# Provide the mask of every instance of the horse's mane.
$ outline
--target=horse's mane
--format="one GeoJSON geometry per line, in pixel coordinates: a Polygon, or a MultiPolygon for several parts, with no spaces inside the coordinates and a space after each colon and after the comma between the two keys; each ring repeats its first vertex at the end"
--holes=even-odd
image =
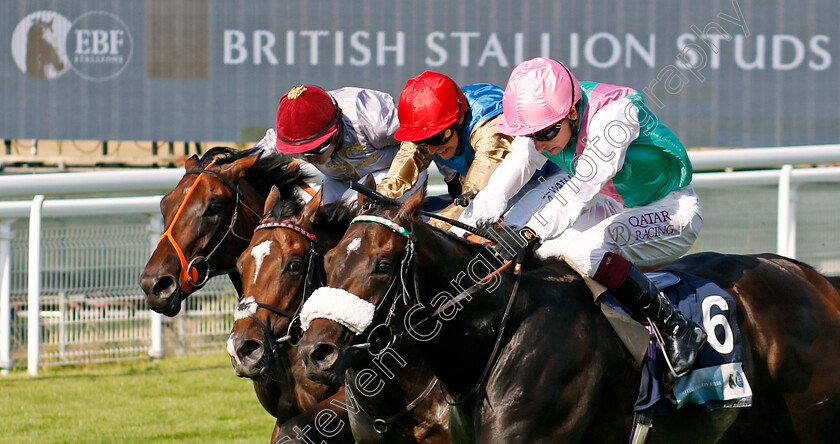
{"type": "MultiPolygon", "coordinates": [[[[325,205],[319,208],[316,217],[319,224],[326,226],[326,228],[338,232],[343,232],[349,226],[350,222],[356,215],[356,208],[355,203],[350,203],[341,200],[325,205]]],[[[293,199],[280,201],[271,212],[272,219],[278,220],[298,214],[303,210],[303,204],[299,200],[293,199]]]]}
{"type": "Polygon", "coordinates": [[[239,150],[228,147],[217,146],[210,149],[199,159],[199,168],[204,169],[215,159],[217,165],[229,164],[240,159],[254,155],[260,156],[257,162],[245,172],[243,178],[261,194],[267,195],[273,184],[282,189],[294,182],[306,181],[313,179],[299,168],[287,168],[294,161],[290,155],[278,152],[265,153],[263,147],[254,147],[244,150],[239,150]]]}
{"type": "Polygon", "coordinates": [[[349,203],[345,201],[340,200],[323,206],[318,210],[317,217],[319,222],[324,224],[331,228],[346,230],[350,223],[356,215],[357,211],[356,202],[349,203]]]}

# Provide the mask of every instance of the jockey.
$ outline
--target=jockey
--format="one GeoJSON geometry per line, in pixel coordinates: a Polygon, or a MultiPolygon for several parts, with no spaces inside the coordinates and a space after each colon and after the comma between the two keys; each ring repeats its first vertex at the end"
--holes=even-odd
{"type": "Polygon", "coordinates": [[[375,90],[347,87],[328,92],[315,85],[302,85],[292,89],[280,99],[276,117],[276,148],[281,152],[299,156],[319,170],[325,176],[321,186],[323,203],[330,203],[339,199],[352,200],[358,195],[349,188],[351,181],[358,181],[371,172],[376,180],[383,178],[400,145],[393,136],[399,125],[393,99],[389,94],[375,90]]]}
{"type": "Polygon", "coordinates": [[[556,163],[567,175],[551,193],[531,199],[526,196],[521,200],[530,210],[525,217],[505,218],[503,233],[500,240],[516,240],[519,245],[539,245],[537,255],[563,257],[575,269],[610,289],[618,301],[632,312],[647,317],[663,338],[662,346],[673,371],[666,374],[665,383],[669,387],[690,368],[707,335],[698,324],[684,317],[636,266],[650,266],[673,260],[686,253],[696,240],[702,221],[700,204],[691,184],[692,166],[684,148],[675,135],[652,114],[637,91],[627,87],[590,82],[579,82],[563,64],[546,58],[536,58],[519,64],[510,76],[503,98],[504,112],[497,124],[501,132],[514,136],[510,153],[494,173],[488,186],[478,193],[459,220],[472,225],[484,220],[498,221],[511,197],[517,193],[536,170],[548,163],[556,163]]]}
{"type": "MultiPolygon", "coordinates": [[[[400,95],[398,108],[400,125],[394,136],[402,143],[386,177],[377,186],[377,192],[392,198],[400,198],[405,192],[423,181],[421,174],[426,172],[433,159],[444,176],[450,192],[455,202],[439,212],[442,217],[457,218],[473,196],[487,185],[489,178],[510,150],[510,143],[513,138],[499,132],[496,123],[502,112],[503,89],[491,84],[474,84],[460,87],[450,78],[442,74],[428,71],[408,80],[400,95]]],[[[432,219],[431,223],[443,229],[448,225],[432,219]]]]}

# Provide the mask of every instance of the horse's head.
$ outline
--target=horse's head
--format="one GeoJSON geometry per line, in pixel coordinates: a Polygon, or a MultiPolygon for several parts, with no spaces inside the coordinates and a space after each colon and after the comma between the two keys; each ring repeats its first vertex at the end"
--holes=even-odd
{"type": "Polygon", "coordinates": [[[161,200],[165,231],[140,276],[140,284],[145,293],[148,307],[166,315],[173,316],[179,312],[181,301],[203,285],[212,275],[233,273],[236,259],[246,246],[259,219],[259,213],[253,209],[262,207],[270,185],[265,186],[265,176],[276,178],[275,182],[288,191],[292,182],[300,178],[300,168],[286,157],[273,157],[265,162],[269,166],[261,165],[259,149],[240,151],[218,147],[210,150],[200,159],[194,155],[186,161],[186,173],[176,187],[161,200]]]}
{"type": "Polygon", "coordinates": [[[47,21],[42,20],[44,19],[39,18],[35,18],[32,23],[30,30],[31,33],[36,33],[42,35],[47,31],[52,30],[53,20],[47,21]]]}
{"type": "MultiPolygon", "coordinates": [[[[371,337],[371,341],[380,344],[382,339],[387,342],[388,328],[381,324],[390,322],[389,308],[401,289],[401,275],[408,263],[407,254],[410,250],[409,227],[419,214],[425,193],[425,189],[410,195],[400,207],[379,204],[363,195],[359,196],[359,213],[339,243],[325,257],[328,287],[318,289],[306,303],[301,314],[302,326],[305,332],[300,342],[300,352],[310,379],[326,383],[341,383],[345,372],[365,351],[356,344],[371,337]]],[[[369,180],[365,185],[372,186],[369,180]]]]}
{"type": "Polygon", "coordinates": [[[320,193],[303,207],[295,200],[280,201],[280,192],[274,188],[266,201],[262,220],[255,232],[248,247],[239,258],[237,266],[242,279],[243,295],[235,314],[235,321],[227,345],[232,364],[238,376],[255,378],[267,373],[280,357],[279,353],[287,346],[296,344],[300,329],[289,327],[306,292],[311,292],[316,285],[321,285],[320,278],[322,264],[318,257],[317,239],[314,228],[314,221],[321,202],[320,193]]]}

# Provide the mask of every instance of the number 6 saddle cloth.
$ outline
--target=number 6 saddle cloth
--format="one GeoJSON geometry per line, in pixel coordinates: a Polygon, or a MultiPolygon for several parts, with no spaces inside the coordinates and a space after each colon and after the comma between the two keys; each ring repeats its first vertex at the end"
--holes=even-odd
{"type": "MultiPolygon", "coordinates": [[[[704,328],[709,340],[702,346],[690,373],[678,379],[671,392],[666,391],[661,381],[663,373],[669,371],[658,344],[652,339],[642,362],[642,372],[639,395],[634,410],[639,411],[653,407],[655,414],[666,414],[689,403],[698,405],[701,410],[713,410],[719,408],[747,407],[752,405],[752,393],[743,368],[744,342],[737,321],[736,305],[731,295],[709,280],[680,271],[659,271],[646,274],[656,285],[686,317],[692,319],[704,328]]],[[[599,300],[617,311],[626,313],[608,292],[601,295],[599,300]]]]}

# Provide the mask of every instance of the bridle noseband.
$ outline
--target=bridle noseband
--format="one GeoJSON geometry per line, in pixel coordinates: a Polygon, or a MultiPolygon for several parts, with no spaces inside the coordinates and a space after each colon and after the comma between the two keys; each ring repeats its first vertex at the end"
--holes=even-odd
{"type": "Polygon", "coordinates": [[[275,222],[259,224],[255,229],[254,233],[263,229],[274,229],[279,228],[292,230],[304,236],[310,242],[310,248],[306,278],[304,282],[303,296],[295,312],[290,313],[267,304],[256,302],[253,296],[241,299],[236,311],[235,320],[244,317],[248,317],[255,321],[265,334],[266,346],[275,358],[279,356],[280,348],[284,345],[296,346],[302,334],[300,326],[299,314],[302,306],[316,286],[320,286],[323,281],[323,277],[318,266],[317,240],[315,235],[294,224],[275,222]],[[290,320],[286,335],[275,339],[274,335],[270,328],[256,317],[256,312],[260,307],[290,320]]]}
{"type": "Polygon", "coordinates": [[[166,239],[173,247],[179,259],[181,266],[179,278],[179,283],[182,292],[186,293],[203,287],[211,277],[223,274],[228,274],[236,272],[236,268],[220,269],[210,269],[210,261],[230,234],[246,242],[251,239],[236,234],[233,230],[238,218],[238,209],[241,205],[259,218],[259,214],[242,201],[242,192],[240,187],[232,183],[220,173],[209,168],[214,165],[217,159],[213,159],[204,169],[186,171],[184,175],[199,174],[193,182],[178,208],[172,221],[169,226],[160,237],[159,243],[166,239]],[[173,230],[196,186],[206,173],[218,178],[236,194],[236,201],[230,223],[227,230],[220,241],[212,249],[207,256],[196,256],[188,262],[182,249],[173,236],[173,230]],[[197,266],[201,264],[205,264],[203,273],[197,266]]]}

